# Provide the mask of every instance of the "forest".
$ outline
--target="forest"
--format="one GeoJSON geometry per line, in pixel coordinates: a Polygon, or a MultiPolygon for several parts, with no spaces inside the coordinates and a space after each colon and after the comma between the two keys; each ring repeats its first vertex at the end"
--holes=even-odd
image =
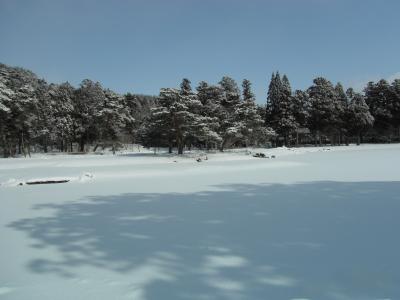
{"type": "Polygon", "coordinates": [[[249,80],[245,79],[240,84],[226,75],[216,85],[202,81],[193,89],[189,79],[184,78],[178,88],[161,88],[158,96],[153,96],[130,93],[122,95],[104,87],[99,83],[85,78],[77,88],[67,82],[59,84],[48,83],[29,70],[0,64],[0,149],[5,157],[28,156],[33,152],[60,152],[81,153],[108,148],[115,152],[124,144],[140,144],[147,147],[164,147],[179,154],[191,149],[216,150],[223,151],[230,148],[255,146],[262,147],[321,145],[340,145],[352,143],[391,143],[400,141],[400,79],[389,82],[383,79],[377,82],[369,82],[361,93],[349,88],[345,90],[341,83],[334,84],[326,78],[318,77],[313,80],[311,86],[304,90],[292,90],[288,77],[277,72],[273,72],[270,82],[266,82],[266,95],[264,104],[257,103],[249,80]]]}

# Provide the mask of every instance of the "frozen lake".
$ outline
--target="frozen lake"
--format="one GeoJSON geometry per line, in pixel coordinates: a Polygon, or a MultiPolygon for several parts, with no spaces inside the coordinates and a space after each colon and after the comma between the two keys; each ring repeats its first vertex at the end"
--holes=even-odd
{"type": "Polygon", "coordinates": [[[29,159],[0,159],[0,299],[128,299],[147,300],[210,299],[339,300],[400,299],[400,242],[398,231],[400,227],[400,145],[366,145],[362,146],[258,150],[276,158],[260,159],[241,151],[219,154],[207,154],[207,160],[195,161],[199,154],[193,153],[180,157],[147,153],[126,153],[115,156],[105,155],[68,156],[64,155],[35,156],[29,159]],[[68,178],[71,182],[52,185],[18,186],[22,182],[44,178],[68,178]]]}

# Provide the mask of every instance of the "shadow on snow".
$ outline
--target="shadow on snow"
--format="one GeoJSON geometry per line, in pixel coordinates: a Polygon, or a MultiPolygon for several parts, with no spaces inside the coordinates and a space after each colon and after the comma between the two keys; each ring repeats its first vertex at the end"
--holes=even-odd
{"type": "Polygon", "coordinates": [[[69,203],[38,205],[33,209],[53,209],[53,216],[23,219],[8,225],[14,229],[25,232],[34,241],[33,248],[55,247],[60,256],[59,261],[44,257],[30,261],[28,267],[32,272],[41,273],[48,272],[63,276],[76,276],[77,267],[88,266],[124,273],[138,299],[276,299],[306,298],[315,299],[353,299],[400,298],[400,275],[399,264],[400,242],[398,237],[400,202],[400,182],[315,182],[286,185],[241,185],[219,186],[220,190],[185,194],[125,194],[110,196],[95,196],[69,203]]]}

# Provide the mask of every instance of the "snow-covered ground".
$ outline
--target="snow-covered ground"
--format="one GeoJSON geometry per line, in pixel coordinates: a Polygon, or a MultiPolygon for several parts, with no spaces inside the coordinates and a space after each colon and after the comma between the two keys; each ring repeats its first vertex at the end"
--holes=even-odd
{"type": "Polygon", "coordinates": [[[243,150],[211,154],[189,153],[182,157],[162,154],[155,156],[150,152],[77,156],[55,155],[38,155],[31,158],[0,159],[0,299],[114,299],[161,300],[254,299],[292,300],[308,299],[347,300],[400,299],[400,240],[398,232],[400,225],[400,145],[366,145],[360,146],[285,149],[252,149],[253,153],[262,152],[271,158],[254,158],[243,150]],[[25,185],[26,182],[44,179],[69,179],[69,183],[46,185],[25,185]]]}

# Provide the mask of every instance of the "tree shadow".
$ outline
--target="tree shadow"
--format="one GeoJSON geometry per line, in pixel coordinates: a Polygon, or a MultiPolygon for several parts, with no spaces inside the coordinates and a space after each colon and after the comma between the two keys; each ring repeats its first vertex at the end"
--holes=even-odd
{"type": "Polygon", "coordinates": [[[9,224],[11,228],[24,232],[34,241],[33,248],[54,247],[59,255],[59,260],[44,257],[28,262],[29,271],[37,273],[53,273],[60,276],[75,277],[78,267],[89,266],[125,274],[136,299],[290,299],[298,298],[321,299],[355,299],[400,298],[400,275],[399,264],[400,242],[398,237],[400,202],[400,182],[313,182],[313,183],[257,185],[232,185],[218,186],[219,190],[194,193],[144,194],[125,194],[110,196],[94,196],[70,203],[37,205],[36,210],[53,210],[52,216],[22,219],[9,224]]]}

